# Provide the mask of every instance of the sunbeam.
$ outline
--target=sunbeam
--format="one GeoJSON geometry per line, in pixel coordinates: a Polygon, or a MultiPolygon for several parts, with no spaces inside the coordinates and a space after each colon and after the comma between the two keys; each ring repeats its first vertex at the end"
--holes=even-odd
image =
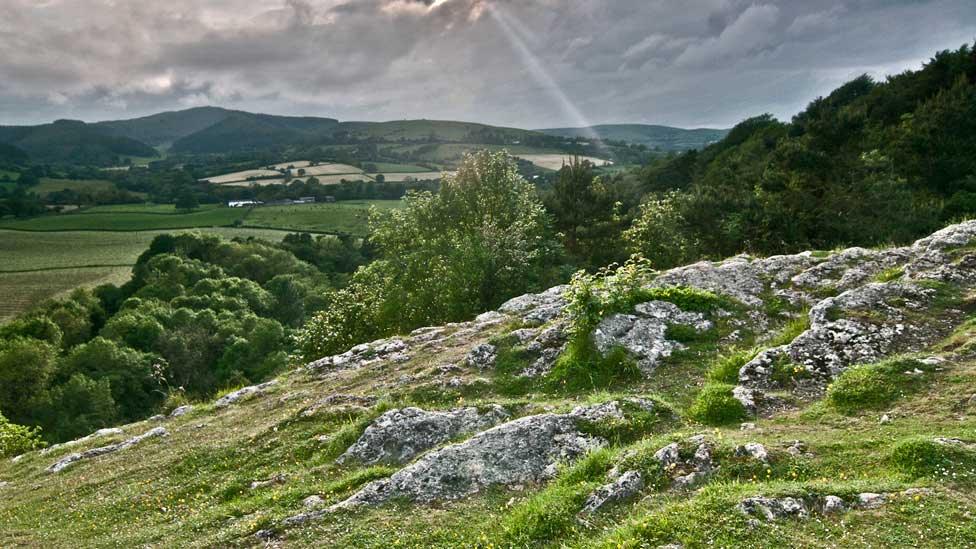
{"type": "Polygon", "coordinates": [[[528,46],[524,37],[524,31],[520,31],[518,23],[510,17],[502,7],[492,3],[484,3],[485,7],[491,18],[509,41],[534,79],[559,105],[563,111],[578,127],[585,128],[587,137],[602,146],[602,142],[596,132],[589,129],[591,125],[586,117],[564,91],[528,46]]]}

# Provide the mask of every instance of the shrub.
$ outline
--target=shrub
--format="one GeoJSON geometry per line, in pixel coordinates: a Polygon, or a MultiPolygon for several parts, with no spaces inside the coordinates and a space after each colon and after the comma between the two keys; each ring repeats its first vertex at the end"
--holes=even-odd
{"type": "Polygon", "coordinates": [[[883,408],[904,394],[916,390],[922,381],[916,376],[907,375],[903,372],[919,369],[924,372],[932,372],[932,367],[911,359],[892,359],[873,364],[851,367],[840,375],[829,387],[827,393],[827,402],[841,413],[852,414],[862,410],[883,408]]]}
{"type": "Polygon", "coordinates": [[[734,308],[735,304],[731,299],[721,297],[711,292],[697,288],[682,286],[671,286],[642,289],[639,302],[655,300],[673,303],[681,309],[687,311],[706,313],[714,311],[720,308],[734,308]]]}
{"type": "Polygon", "coordinates": [[[708,425],[724,425],[739,422],[747,418],[748,414],[744,406],[732,396],[733,385],[714,383],[704,387],[688,411],[689,416],[695,420],[708,425]]]}
{"type": "Polygon", "coordinates": [[[913,438],[902,441],[895,445],[891,453],[890,461],[894,468],[913,478],[929,476],[937,476],[957,478],[961,476],[971,477],[976,474],[976,452],[971,451],[957,445],[947,444],[941,444],[930,439],[913,438]]]}
{"type": "Polygon", "coordinates": [[[645,259],[635,255],[623,265],[605,268],[592,275],[582,271],[575,273],[570,281],[565,312],[570,320],[570,332],[575,340],[587,339],[602,319],[612,314],[629,310],[639,303],[652,299],[645,298],[646,291],[641,288],[653,277],[653,271],[645,259]]]}
{"type": "Polygon", "coordinates": [[[608,388],[640,380],[643,374],[625,349],[618,347],[611,350],[604,356],[596,347],[591,338],[570,340],[565,351],[557,360],[546,379],[553,390],[579,391],[608,388]]]}
{"type": "Polygon", "coordinates": [[[0,412],[0,458],[19,455],[32,450],[44,447],[45,443],[41,440],[39,428],[34,428],[10,423],[0,412]]]}
{"type": "Polygon", "coordinates": [[[789,344],[810,327],[810,321],[808,313],[804,312],[788,321],[781,331],[771,338],[768,343],[769,347],[774,347],[789,344]]]}
{"type": "Polygon", "coordinates": [[[758,349],[746,349],[742,350],[733,350],[731,353],[721,356],[714,362],[707,375],[709,380],[714,382],[726,384],[736,384],[738,381],[739,370],[758,354],[758,349]]]}
{"type": "Polygon", "coordinates": [[[882,271],[876,275],[875,280],[878,282],[886,282],[893,281],[899,279],[903,276],[905,271],[903,267],[892,267],[882,271]]]}

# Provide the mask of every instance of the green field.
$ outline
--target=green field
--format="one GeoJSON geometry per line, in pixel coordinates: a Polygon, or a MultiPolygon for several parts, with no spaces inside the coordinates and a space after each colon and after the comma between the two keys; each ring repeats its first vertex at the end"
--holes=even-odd
{"type": "MultiPolygon", "coordinates": [[[[108,232],[88,231],[35,232],[0,230],[0,255],[4,260],[0,268],[0,294],[4,298],[0,303],[0,321],[11,317],[48,298],[61,294],[79,286],[91,287],[106,283],[121,283],[128,279],[131,266],[157,235],[175,231],[108,232]]],[[[279,241],[287,232],[274,230],[231,228],[206,228],[199,231],[226,237],[253,237],[279,241]]],[[[190,232],[185,229],[174,232],[190,232]]]]}
{"type": "Polygon", "coordinates": [[[371,206],[382,210],[396,208],[402,205],[401,200],[364,200],[346,202],[264,207],[254,209],[245,219],[244,226],[259,227],[272,227],[281,229],[347,233],[364,237],[368,229],[368,214],[371,206]]]}
{"type": "Polygon", "coordinates": [[[41,196],[45,196],[54,192],[65,190],[72,190],[78,192],[88,192],[109,191],[115,189],[115,185],[111,181],[103,180],[79,180],[46,178],[42,178],[38,184],[29,190],[41,196]]]}
{"type": "Polygon", "coordinates": [[[428,168],[410,164],[403,164],[380,162],[368,163],[376,166],[376,172],[371,173],[416,173],[433,171],[428,168]]]}
{"type": "Polygon", "coordinates": [[[20,173],[12,171],[4,170],[0,170],[0,179],[8,179],[11,181],[15,181],[20,178],[20,173]]]}
{"type": "Polygon", "coordinates": [[[20,220],[0,220],[0,229],[7,229],[29,231],[63,231],[76,230],[115,231],[143,231],[150,230],[232,226],[234,222],[244,217],[247,210],[223,207],[217,208],[204,208],[188,213],[167,213],[158,211],[142,210],[138,207],[124,206],[119,210],[107,211],[98,211],[86,210],[75,213],[42,216],[20,220]]]}

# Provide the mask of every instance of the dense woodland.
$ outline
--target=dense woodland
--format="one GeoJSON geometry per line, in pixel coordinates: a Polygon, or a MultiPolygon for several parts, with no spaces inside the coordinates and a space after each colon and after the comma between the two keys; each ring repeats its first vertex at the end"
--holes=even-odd
{"type": "MultiPolygon", "coordinates": [[[[637,254],[658,270],[703,258],[718,258],[745,252],[764,255],[841,246],[908,242],[952,221],[976,215],[976,52],[968,46],[938,54],[922,68],[876,82],[863,75],[814,102],[786,123],[764,114],[741,122],[718,144],[656,160],[624,173],[598,175],[593,166],[579,161],[531,184],[506,154],[486,152],[470,155],[442,184],[347,184],[336,186],[297,184],[280,188],[227,190],[197,183],[199,165],[120,172],[113,175],[121,193],[145,193],[156,201],[173,201],[186,192],[203,201],[327,194],[341,198],[406,198],[402,209],[374,217],[366,240],[293,234],[280,244],[189,236],[159,237],[139,260],[128,284],[76,292],[70,299],[51,303],[0,328],[0,412],[14,423],[40,426],[47,441],[65,440],[108,425],[144,417],[188,399],[203,399],[222,389],[265,379],[291,362],[343,351],[357,343],[427,325],[468,319],[517,295],[567,281],[578,268],[592,271],[637,254]]],[[[0,214],[31,215],[45,208],[29,187],[48,167],[24,168],[18,151],[0,149],[4,165],[20,175],[13,186],[0,187],[0,214]]],[[[86,168],[72,168],[82,178],[86,168]]]]}

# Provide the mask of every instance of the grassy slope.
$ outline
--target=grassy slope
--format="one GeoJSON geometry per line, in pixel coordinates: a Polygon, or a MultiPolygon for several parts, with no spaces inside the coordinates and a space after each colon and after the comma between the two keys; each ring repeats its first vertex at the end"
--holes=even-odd
{"type": "MultiPolygon", "coordinates": [[[[676,418],[647,424],[611,448],[593,453],[544,486],[526,486],[523,490],[491,489],[461,501],[416,508],[399,503],[331,515],[326,520],[282,532],[281,546],[392,547],[654,547],[679,541],[686,547],[965,547],[976,543],[976,497],[976,456],[959,462],[946,474],[912,476],[892,454],[905,439],[943,437],[976,438],[976,403],[970,400],[976,383],[976,316],[971,313],[952,336],[919,355],[941,354],[948,360],[923,374],[904,378],[899,367],[890,372],[898,389],[885,404],[842,414],[825,401],[799,402],[797,409],[756,421],[756,429],[744,431],[737,425],[708,428],[689,419],[686,413],[718,357],[716,342],[738,329],[743,347],[757,344],[757,337],[728,318],[715,314],[716,330],[687,343],[688,349],[673,355],[650,377],[615,387],[619,394],[654,395],[674,409],[676,418]],[[605,481],[605,473],[615,462],[648,463],[658,447],[702,433],[714,443],[721,468],[701,490],[681,494],[648,486],[637,499],[580,522],[575,516],[587,494],[605,481]],[[898,492],[911,487],[933,488],[931,495],[897,498],[880,508],[752,524],[734,508],[741,499],[755,495],[838,495],[849,499],[862,492],[898,492]],[[762,442],[772,455],[769,467],[731,458],[732,448],[746,442],[762,442]],[[785,451],[795,439],[806,442],[808,454],[792,457],[785,451]],[[887,414],[892,421],[880,424],[880,414],[887,414]]],[[[302,499],[315,493],[334,504],[368,481],[392,474],[392,468],[336,465],[334,458],[353,442],[371,420],[388,408],[415,405],[430,409],[499,402],[518,415],[567,410],[581,403],[614,399],[615,393],[572,390],[534,382],[516,382],[504,373],[511,358],[497,337],[518,326],[505,324],[474,333],[455,325],[453,339],[428,349],[412,349],[406,363],[382,361],[320,377],[296,370],[281,377],[269,394],[220,411],[203,402],[188,416],[163,422],[171,434],[118,453],[83,462],[54,476],[43,469],[74,449],[62,449],[48,455],[30,454],[16,463],[0,461],[0,480],[13,483],[0,490],[0,546],[159,546],[170,547],[261,546],[253,534],[303,510],[302,499]],[[463,379],[460,388],[448,388],[437,368],[445,364],[460,364],[473,345],[491,339],[502,348],[495,371],[463,370],[449,374],[463,379]],[[383,400],[371,410],[331,410],[304,418],[304,408],[332,393],[375,395],[383,400]],[[287,482],[253,490],[250,482],[284,474],[287,482]]],[[[794,338],[804,325],[769,308],[775,319],[763,346],[794,338]]],[[[130,437],[159,423],[145,422],[124,427],[130,437]]],[[[929,310],[932,323],[943,320],[940,308],[929,310]]],[[[86,443],[94,448],[123,437],[86,443]]]]}
{"type": "MultiPolygon", "coordinates": [[[[723,546],[776,547],[877,547],[882,546],[961,547],[975,541],[973,475],[937,479],[911,479],[890,463],[892,446],[907,437],[976,436],[976,409],[960,407],[976,385],[976,359],[951,361],[919,383],[919,392],[900,398],[884,410],[894,421],[879,426],[879,410],[843,416],[820,402],[772,419],[757,421],[757,429],[705,428],[685,419],[646,432],[643,440],[596,453],[549,485],[515,492],[496,488],[463,501],[419,509],[398,504],[331,516],[328,520],[286,531],[284,546],[328,545],[346,547],[651,547],[679,541],[687,547],[723,546]],[[613,458],[626,455],[647,456],[665,443],[703,432],[727,455],[735,444],[761,442],[773,453],[772,467],[750,468],[729,463],[706,488],[688,495],[645,489],[646,497],[578,524],[574,518],[582,498],[598,484],[613,458]],[[871,511],[853,510],[838,516],[750,524],[733,507],[750,495],[812,494],[851,496],[864,491],[888,492],[930,485],[936,492],[921,499],[903,498],[871,511]],[[810,455],[791,459],[783,451],[796,438],[808,443],[810,455]]],[[[16,481],[0,504],[0,545],[60,547],[157,545],[170,547],[259,546],[251,534],[301,510],[301,499],[319,493],[330,503],[341,500],[367,481],[391,474],[392,469],[336,466],[333,458],[357,437],[367,422],[386,408],[302,418],[299,412],[312,401],[334,392],[369,393],[380,387],[393,387],[404,374],[424,378],[436,365],[459,362],[475,341],[466,336],[439,352],[415,355],[409,363],[344,371],[323,380],[293,371],[270,394],[218,412],[203,404],[189,416],[164,423],[171,436],[81,464],[53,477],[42,470],[70,450],[0,464],[0,479],[16,481]],[[248,483],[280,474],[288,476],[285,483],[252,491],[248,483]]],[[[383,390],[387,406],[413,404],[428,407],[497,402],[514,406],[523,414],[569,408],[582,400],[607,400],[612,394],[530,393],[506,397],[490,385],[476,396],[440,391],[383,390]]],[[[715,349],[695,344],[690,351],[676,356],[650,380],[627,388],[630,393],[662,395],[680,414],[697,390],[715,349]]],[[[125,428],[131,434],[142,433],[156,424],[146,422],[125,428]]],[[[974,328],[955,337],[970,342],[976,335],[974,328]]]]}
{"type": "Polygon", "coordinates": [[[269,227],[327,232],[342,232],[362,236],[367,233],[369,211],[372,206],[383,210],[401,207],[402,202],[398,200],[364,200],[344,202],[302,205],[261,207],[252,210],[245,220],[245,226],[258,227],[269,227]]]}

